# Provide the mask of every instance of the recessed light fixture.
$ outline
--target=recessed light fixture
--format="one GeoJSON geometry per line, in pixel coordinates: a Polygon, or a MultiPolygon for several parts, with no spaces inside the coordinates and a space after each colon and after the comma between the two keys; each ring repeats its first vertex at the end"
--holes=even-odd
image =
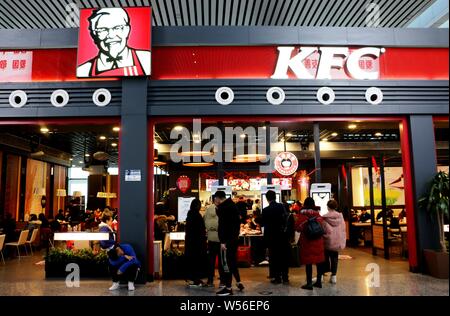
{"type": "Polygon", "coordinates": [[[106,136],[100,136],[99,139],[102,140],[106,140],[106,136]]]}
{"type": "Polygon", "coordinates": [[[334,132],[330,135],[332,135],[332,137],[334,137],[338,136],[338,133],[334,132]]]}
{"type": "Polygon", "coordinates": [[[198,134],[193,134],[192,138],[194,143],[200,143],[201,141],[201,136],[198,134]]]}
{"type": "Polygon", "coordinates": [[[49,131],[49,129],[45,127],[40,128],[40,131],[43,133],[48,133],[49,131]]]}
{"type": "Polygon", "coordinates": [[[86,155],[85,153],[85,157],[89,157],[91,155],[87,153],[86,155]]]}
{"type": "Polygon", "coordinates": [[[112,148],[113,147],[117,147],[117,143],[111,143],[112,148]]]}
{"type": "Polygon", "coordinates": [[[378,132],[374,134],[376,135],[375,136],[379,137],[383,136],[383,134],[379,132],[378,132]]]}
{"type": "Polygon", "coordinates": [[[243,163],[254,162],[258,162],[266,158],[266,155],[262,154],[243,154],[241,155],[236,155],[234,158],[231,162],[236,163],[243,163]]]}
{"type": "Polygon", "coordinates": [[[113,130],[115,132],[119,132],[120,131],[120,127],[113,127],[112,131],[113,130]]]}
{"type": "Polygon", "coordinates": [[[349,127],[347,128],[352,129],[356,129],[357,125],[355,124],[351,124],[347,126],[349,127]]]}
{"type": "Polygon", "coordinates": [[[200,156],[212,156],[213,154],[212,152],[206,151],[184,151],[186,152],[181,152],[177,154],[182,157],[200,156]]]}
{"type": "Polygon", "coordinates": [[[191,162],[187,163],[183,163],[183,166],[194,167],[206,167],[214,165],[213,163],[209,162],[191,162]]]}
{"type": "Polygon", "coordinates": [[[71,161],[73,161],[73,158],[68,159],[71,161]]]}

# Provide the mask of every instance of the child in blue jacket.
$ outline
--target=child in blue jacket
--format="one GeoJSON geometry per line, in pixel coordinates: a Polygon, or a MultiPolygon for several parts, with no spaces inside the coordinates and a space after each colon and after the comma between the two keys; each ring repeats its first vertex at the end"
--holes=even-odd
{"type": "Polygon", "coordinates": [[[113,249],[108,252],[110,268],[110,272],[111,274],[113,283],[109,290],[117,290],[119,287],[119,282],[122,277],[128,281],[128,291],[135,291],[134,282],[137,276],[138,271],[141,266],[141,264],[137,258],[134,250],[131,245],[127,244],[116,244],[113,249]]]}

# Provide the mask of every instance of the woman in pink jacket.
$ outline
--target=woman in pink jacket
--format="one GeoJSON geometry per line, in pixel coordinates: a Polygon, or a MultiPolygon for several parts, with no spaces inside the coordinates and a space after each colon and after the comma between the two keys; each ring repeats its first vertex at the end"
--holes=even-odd
{"type": "Polygon", "coordinates": [[[346,245],[346,228],[344,220],[343,215],[337,211],[338,204],[335,200],[331,200],[327,202],[328,213],[323,216],[325,233],[324,237],[325,245],[325,266],[331,267],[331,274],[330,283],[336,284],[336,274],[337,272],[339,251],[344,249],[346,245]]]}

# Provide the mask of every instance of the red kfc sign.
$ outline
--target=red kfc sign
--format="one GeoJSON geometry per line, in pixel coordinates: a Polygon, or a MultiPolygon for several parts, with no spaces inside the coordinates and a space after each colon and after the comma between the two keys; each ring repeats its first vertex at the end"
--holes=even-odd
{"type": "Polygon", "coordinates": [[[119,8],[85,9],[80,11],[80,24],[77,63],[77,78],[103,77],[142,76],[149,76],[151,72],[151,7],[140,7],[138,8],[119,8]]]}
{"type": "Polygon", "coordinates": [[[183,193],[185,193],[190,189],[191,185],[191,179],[184,175],[178,178],[176,184],[179,190],[183,193]]]}

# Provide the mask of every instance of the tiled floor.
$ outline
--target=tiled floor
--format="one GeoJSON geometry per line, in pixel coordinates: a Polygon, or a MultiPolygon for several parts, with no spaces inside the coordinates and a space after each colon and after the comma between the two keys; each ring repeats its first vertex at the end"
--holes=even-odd
{"type": "MultiPolygon", "coordinates": [[[[299,289],[305,279],[305,273],[304,268],[295,268],[290,270],[291,285],[273,285],[268,282],[267,275],[267,267],[255,267],[240,270],[243,282],[246,288],[243,292],[235,291],[235,295],[245,295],[258,296],[262,295],[301,296],[315,295],[322,296],[329,296],[384,295],[388,296],[403,295],[449,295],[449,287],[448,280],[440,280],[427,276],[408,272],[408,265],[406,261],[393,260],[387,261],[380,257],[375,257],[365,252],[353,249],[347,249],[342,254],[350,256],[353,258],[339,261],[338,281],[336,285],[329,284],[327,276],[323,288],[310,291],[299,289]],[[367,264],[376,263],[379,268],[379,287],[373,287],[369,286],[371,282],[377,281],[377,277],[373,278],[373,271],[365,271],[367,264]]],[[[64,280],[44,280],[44,266],[35,264],[43,259],[41,255],[21,259],[8,259],[5,266],[0,263],[0,296],[15,295],[61,295],[114,296],[118,295],[151,296],[202,296],[215,295],[216,289],[211,288],[191,289],[186,287],[184,281],[157,281],[143,285],[137,285],[135,292],[129,292],[126,288],[112,292],[108,291],[110,280],[81,280],[80,287],[67,287],[64,280]]]]}

